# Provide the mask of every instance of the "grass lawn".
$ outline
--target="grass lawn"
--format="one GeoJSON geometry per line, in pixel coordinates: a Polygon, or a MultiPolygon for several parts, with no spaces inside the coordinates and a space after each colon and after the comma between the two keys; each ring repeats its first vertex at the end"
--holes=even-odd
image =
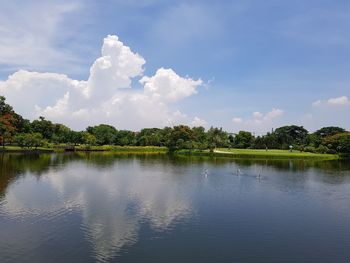
{"type": "Polygon", "coordinates": [[[301,152],[294,150],[291,152],[288,150],[276,150],[272,149],[267,151],[263,149],[238,149],[218,148],[213,152],[220,154],[230,154],[234,156],[241,157],[252,157],[256,158],[260,157],[273,158],[296,158],[307,159],[311,158],[320,159],[338,159],[338,155],[332,154],[321,154],[305,152],[301,152]]]}

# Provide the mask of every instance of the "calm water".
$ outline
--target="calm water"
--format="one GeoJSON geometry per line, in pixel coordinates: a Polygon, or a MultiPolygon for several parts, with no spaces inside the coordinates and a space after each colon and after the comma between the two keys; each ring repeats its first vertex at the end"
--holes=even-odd
{"type": "Polygon", "coordinates": [[[95,153],[91,154],[52,154],[32,155],[6,154],[0,155],[0,262],[198,262],[350,262],[350,163],[342,162],[266,161],[217,159],[175,158],[167,156],[131,156],[95,153]]]}

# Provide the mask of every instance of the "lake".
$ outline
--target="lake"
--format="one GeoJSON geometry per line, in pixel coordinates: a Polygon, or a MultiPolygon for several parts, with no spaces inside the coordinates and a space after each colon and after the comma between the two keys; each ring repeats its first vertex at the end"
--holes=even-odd
{"type": "Polygon", "coordinates": [[[71,153],[67,154],[0,154],[0,262],[177,262],[350,262],[350,163],[345,161],[325,161],[321,162],[297,160],[289,161],[242,159],[174,157],[167,155],[125,155],[106,153],[71,153]]]}

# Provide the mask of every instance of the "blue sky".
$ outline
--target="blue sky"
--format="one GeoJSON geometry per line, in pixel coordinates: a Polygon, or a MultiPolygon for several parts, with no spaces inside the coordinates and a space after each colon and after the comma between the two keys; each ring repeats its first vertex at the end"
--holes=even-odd
{"type": "MultiPolygon", "coordinates": [[[[162,107],[160,115],[142,124],[149,126],[159,126],[179,123],[221,126],[230,131],[245,129],[261,133],[285,124],[300,124],[311,130],[328,125],[338,125],[350,129],[349,105],[350,89],[350,1],[285,1],[281,0],[261,1],[159,1],[155,0],[127,1],[114,0],[106,1],[15,1],[4,1],[0,13],[0,90],[17,109],[28,118],[34,118],[41,114],[79,129],[88,123],[88,119],[78,121],[65,116],[79,112],[99,112],[98,116],[104,116],[107,111],[120,111],[113,117],[109,112],[100,122],[110,122],[120,128],[138,129],[137,124],[144,116],[134,112],[157,112],[157,106],[162,107]],[[9,76],[20,70],[41,73],[65,74],[71,80],[87,81],[91,76],[91,66],[101,55],[101,47],[107,35],[116,35],[121,42],[144,59],[143,70],[130,77],[129,93],[142,93],[145,87],[138,81],[144,76],[155,76],[158,68],[171,69],[183,79],[202,80],[201,85],[195,85],[195,91],[180,96],[175,100],[158,100],[145,108],[124,106],[129,104],[130,96],[126,99],[118,93],[109,94],[119,100],[125,100],[118,109],[100,106],[75,108],[69,106],[77,104],[78,96],[73,96],[69,86],[57,95],[58,84],[52,84],[52,77],[57,81],[58,76],[50,76],[50,81],[43,75],[15,76],[16,83],[21,82],[25,88],[17,89],[9,82],[9,76]],[[43,82],[39,85],[51,87],[37,93],[54,98],[51,105],[42,103],[42,99],[28,101],[26,107],[22,106],[25,94],[37,89],[38,78],[43,82]],[[64,97],[69,92],[65,110],[52,111],[64,97]]],[[[171,87],[156,87],[171,93],[171,87]]],[[[193,88],[188,82],[182,89],[193,88]]],[[[156,81],[151,85],[167,85],[156,81]]],[[[97,117],[91,119],[92,123],[98,123],[97,117]]],[[[107,98],[99,103],[107,105],[107,98]]],[[[99,84],[98,89],[103,93],[103,87],[99,84]]]]}

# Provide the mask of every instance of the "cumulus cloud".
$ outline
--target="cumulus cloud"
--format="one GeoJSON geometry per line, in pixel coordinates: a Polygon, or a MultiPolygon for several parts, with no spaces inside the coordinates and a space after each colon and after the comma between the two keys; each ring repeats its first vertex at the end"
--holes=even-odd
{"type": "Polygon", "coordinates": [[[274,108],[264,116],[265,121],[266,120],[271,120],[279,117],[283,115],[283,110],[274,108]]]}
{"type": "Polygon", "coordinates": [[[194,80],[188,77],[181,77],[171,69],[159,68],[153,76],[143,76],[145,60],[141,55],[134,52],[114,35],[109,35],[104,39],[100,57],[96,59],[90,69],[90,74],[87,80],[74,80],[63,74],[51,73],[43,73],[20,70],[9,76],[7,80],[0,82],[0,93],[5,95],[9,103],[13,105],[16,110],[26,118],[33,119],[39,116],[44,116],[56,122],[62,122],[76,129],[82,129],[89,125],[101,123],[108,123],[124,129],[138,129],[142,127],[161,126],[179,123],[191,123],[187,116],[176,109],[175,102],[197,93],[198,87],[202,85],[202,79],[194,80]],[[139,81],[143,87],[142,91],[132,88],[132,81],[138,77],[142,77],[139,81]]]}
{"type": "Polygon", "coordinates": [[[172,101],[176,101],[183,98],[190,96],[197,93],[197,87],[202,84],[202,80],[193,80],[190,78],[183,78],[177,75],[172,69],[167,69],[161,68],[157,70],[155,75],[151,77],[144,76],[139,82],[144,85],[145,93],[155,100],[172,101]]]}
{"type": "Polygon", "coordinates": [[[191,123],[192,126],[194,127],[198,127],[200,126],[205,127],[207,126],[207,122],[203,119],[200,119],[200,118],[196,116],[191,123]]]}
{"type": "Polygon", "coordinates": [[[86,98],[93,98],[94,102],[97,99],[104,99],[109,97],[114,94],[115,90],[119,88],[129,88],[131,83],[132,78],[143,75],[143,65],[145,64],[145,60],[139,55],[131,51],[129,47],[124,45],[115,35],[109,35],[104,40],[101,53],[103,55],[94,62],[90,70],[90,75],[85,92],[86,98]]]}
{"type": "Polygon", "coordinates": [[[327,102],[328,105],[347,105],[349,103],[349,99],[345,96],[340,96],[342,97],[332,98],[328,99],[327,102]]]}
{"type": "Polygon", "coordinates": [[[77,210],[82,215],[83,233],[91,242],[96,262],[107,261],[116,255],[124,247],[133,244],[138,241],[142,221],[146,218],[153,230],[158,231],[163,231],[169,228],[174,222],[192,217],[194,213],[191,201],[188,196],[182,193],[183,187],[175,181],[173,168],[157,166],[157,173],[151,168],[142,166],[136,158],[132,167],[116,163],[112,164],[122,172],[112,173],[113,167],[109,170],[104,170],[98,167],[83,165],[79,162],[74,163],[74,170],[69,164],[56,170],[49,171],[47,176],[42,177],[40,182],[48,191],[48,199],[43,200],[38,191],[34,191],[37,182],[30,177],[24,177],[25,184],[15,184],[14,189],[7,194],[3,212],[10,216],[20,215],[28,218],[39,213],[55,213],[64,209],[73,211],[77,210]],[[39,202],[28,202],[34,198],[39,202]],[[95,181],[98,174],[98,182],[95,181]],[[130,209],[131,205],[136,209],[130,209]]]}
{"type": "Polygon", "coordinates": [[[253,112],[252,115],[251,119],[245,120],[249,123],[259,124],[265,121],[270,121],[279,117],[283,115],[283,111],[280,109],[273,108],[271,111],[264,114],[260,112],[253,112]]]}
{"type": "Polygon", "coordinates": [[[284,114],[283,110],[277,108],[273,108],[272,110],[266,113],[265,114],[257,111],[252,113],[250,117],[245,119],[240,117],[234,117],[232,120],[235,126],[234,128],[238,131],[238,130],[242,130],[247,129],[245,130],[264,132],[270,129],[280,117],[284,114]]]}
{"type": "Polygon", "coordinates": [[[304,116],[302,119],[303,120],[302,125],[309,128],[311,130],[316,130],[321,127],[330,126],[337,126],[342,127],[346,129],[349,129],[348,123],[350,123],[349,119],[349,115],[343,113],[350,111],[350,105],[349,98],[345,95],[341,96],[328,98],[327,99],[319,100],[313,102],[311,112],[306,115],[313,116],[308,118],[304,116]]]}
{"type": "Polygon", "coordinates": [[[167,229],[178,220],[183,220],[192,216],[194,212],[191,202],[187,195],[182,194],[183,186],[174,180],[173,170],[166,167],[157,166],[159,172],[156,176],[152,168],[142,166],[136,158],[132,167],[119,164],[112,164],[122,172],[113,173],[94,166],[82,165],[79,161],[74,163],[76,169],[72,169],[71,164],[62,165],[60,169],[48,171],[47,176],[42,177],[41,184],[52,193],[55,198],[43,199],[38,191],[30,191],[31,196],[39,202],[29,202],[28,196],[24,190],[23,186],[35,189],[36,182],[29,177],[25,177],[25,184],[16,184],[13,190],[6,195],[6,201],[4,205],[4,213],[11,217],[18,215],[29,218],[39,213],[55,213],[64,209],[73,211],[77,209],[82,217],[83,233],[91,242],[96,262],[107,261],[116,255],[125,246],[134,244],[138,240],[143,219],[147,219],[153,229],[157,231],[163,231],[167,229]],[[129,173],[134,176],[124,176],[129,173]],[[96,183],[96,175],[98,175],[98,180],[96,183]],[[130,206],[136,208],[130,210],[130,206]]]}
{"type": "Polygon", "coordinates": [[[349,104],[349,100],[347,96],[339,96],[341,97],[330,98],[326,100],[323,101],[321,100],[314,101],[312,104],[313,107],[317,107],[325,105],[332,106],[338,106],[347,105],[349,104]]]}

